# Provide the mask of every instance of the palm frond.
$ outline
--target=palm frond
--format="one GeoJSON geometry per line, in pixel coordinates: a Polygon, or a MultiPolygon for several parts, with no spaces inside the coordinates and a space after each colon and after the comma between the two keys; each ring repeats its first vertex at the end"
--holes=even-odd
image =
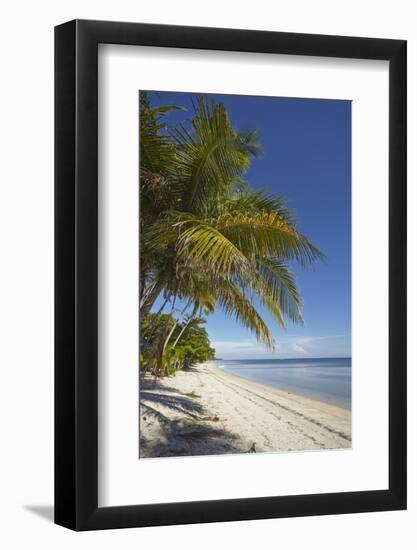
{"type": "Polygon", "coordinates": [[[290,224],[274,211],[256,214],[239,213],[234,215],[229,213],[211,221],[215,228],[219,231],[248,256],[252,258],[256,254],[295,260],[302,266],[310,264],[319,259],[324,259],[324,255],[290,224]]]}
{"type": "Polygon", "coordinates": [[[227,186],[228,182],[241,175],[249,166],[250,155],[249,150],[252,146],[248,137],[246,141],[237,134],[231,125],[223,105],[205,101],[200,98],[192,123],[191,132],[183,127],[175,129],[171,132],[177,146],[177,167],[184,191],[184,206],[188,211],[206,212],[212,203],[227,186]]]}
{"type": "Polygon", "coordinates": [[[303,320],[301,307],[302,303],[301,297],[297,288],[294,276],[288,266],[275,259],[263,258],[256,259],[257,269],[262,279],[270,290],[272,298],[277,305],[278,303],[283,315],[289,319],[294,323],[299,324],[303,324],[303,320]]]}
{"type": "Polygon", "coordinates": [[[258,340],[272,350],[275,348],[275,341],[268,328],[261,316],[250,301],[246,298],[240,289],[229,281],[226,285],[219,285],[217,292],[217,299],[219,304],[227,315],[231,316],[255,334],[258,340]]]}
{"type": "Polygon", "coordinates": [[[176,105],[167,105],[154,108],[144,108],[140,109],[140,161],[141,171],[146,170],[153,173],[166,175],[172,171],[175,158],[175,147],[170,135],[166,130],[167,126],[165,122],[161,120],[164,115],[173,110],[184,110],[184,108],[176,105]]]}
{"type": "Polygon", "coordinates": [[[298,231],[294,215],[282,197],[259,190],[252,190],[243,178],[252,157],[261,154],[257,132],[237,132],[232,126],[224,106],[199,97],[190,126],[180,125],[173,129],[166,126],[164,116],[176,106],[165,106],[152,110],[144,100],[141,110],[141,184],[140,203],[141,215],[140,238],[141,296],[146,311],[159,292],[174,300],[182,300],[193,305],[195,311],[212,312],[216,304],[254,333],[259,340],[271,348],[275,345],[272,335],[253,303],[258,303],[284,328],[286,319],[302,324],[301,299],[289,264],[294,261],[303,267],[325,257],[304,235],[298,231]]]}
{"type": "Polygon", "coordinates": [[[265,213],[275,213],[281,219],[285,221],[289,224],[295,226],[295,221],[293,211],[286,206],[284,200],[281,196],[268,194],[261,190],[255,191],[251,191],[247,187],[242,186],[235,195],[225,200],[221,206],[221,213],[233,215],[241,213],[250,213],[254,214],[265,213]]]}

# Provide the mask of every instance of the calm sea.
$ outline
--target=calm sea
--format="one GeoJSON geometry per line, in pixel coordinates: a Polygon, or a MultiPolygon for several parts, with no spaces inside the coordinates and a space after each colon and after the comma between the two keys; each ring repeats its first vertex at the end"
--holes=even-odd
{"type": "Polygon", "coordinates": [[[257,359],[235,360],[218,360],[218,366],[228,372],[258,383],[275,387],[287,391],[350,409],[351,405],[351,358],[316,358],[312,359],[257,359]]]}

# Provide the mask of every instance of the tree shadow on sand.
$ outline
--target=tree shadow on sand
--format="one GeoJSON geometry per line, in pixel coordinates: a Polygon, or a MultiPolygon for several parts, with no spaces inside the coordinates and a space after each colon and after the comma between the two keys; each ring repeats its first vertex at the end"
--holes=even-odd
{"type": "Polygon", "coordinates": [[[145,380],[141,382],[140,401],[140,458],[210,455],[245,452],[240,439],[235,435],[215,424],[220,419],[208,416],[208,413],[196,399],[180,394],[175,389],[166,387],[152,381],[145,380]],[[153,437],[145,436],[145,432],[152,433],[153,437]],[[152,427],[151,431],[142,429],[152,427]]]}
{"type": "Polygon", "coordinates": [[[139,382],[140,392],[145,391],[155,391],[153,390],[163,391],[169,393],[178,393],[177,389],[173,387],[165,385],[165,383],[162,387],[158,378],[154,378],[141,376],[139,382]]]}
{"type": "Polygon", "coordinates": [[[166,393],[154,393],[141,390],[140,395],[140,400],[141,404],[159,404],[173,411],[195,417],[203,412],[203,407],[199,403],[192,399],[184,396],[166,393]]]}

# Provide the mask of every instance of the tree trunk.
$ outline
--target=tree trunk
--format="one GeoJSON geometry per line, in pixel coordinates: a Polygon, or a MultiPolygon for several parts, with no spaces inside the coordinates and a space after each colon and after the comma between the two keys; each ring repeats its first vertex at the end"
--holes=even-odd
{"type": "Polygon", "coordinates": [[[163,347],[163,351],[165,350],[174,331],[176,327],[182,320],[187,310],[191,303],[191,300],[189,300],[181,312],[179,317],[175,322],[168,335],[166,339],[163,347]]]}
{"type": "Polygon", "coordinates": [[[198,309],[198,305],[195,305],[194,309],[191,315],[188,320],[185,324],[184,326],[181,330],[173,345],[174,349],[184,332],[186,330],[190,323],[196,316],[198,309]]]}
{"type": "Polygon", "coordinates": [[[152,286],[144,289],[143,293],[140,300],[140,317],[143,318],[149,313],[151,309],[162,290],[164,285],[163,281],[159,280],[152,286]]]}

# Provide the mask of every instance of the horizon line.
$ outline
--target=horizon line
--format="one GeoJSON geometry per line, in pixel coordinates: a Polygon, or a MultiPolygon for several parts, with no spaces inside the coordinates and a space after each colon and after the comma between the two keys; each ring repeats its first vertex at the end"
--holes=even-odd
{"type": "MultiPolygon", "coordinates": [[[[299,360],[324,359],[352,359],[352,356],[318,356],[314,357],[245,357],[241,357],[235,360],[243,359],[248,360],[254,359],[252,360],[286,360],[290,359],[299,360]]],[[[216,357],[212,360],[234,360],[236,359],[220,358],[216,357]]]]}

